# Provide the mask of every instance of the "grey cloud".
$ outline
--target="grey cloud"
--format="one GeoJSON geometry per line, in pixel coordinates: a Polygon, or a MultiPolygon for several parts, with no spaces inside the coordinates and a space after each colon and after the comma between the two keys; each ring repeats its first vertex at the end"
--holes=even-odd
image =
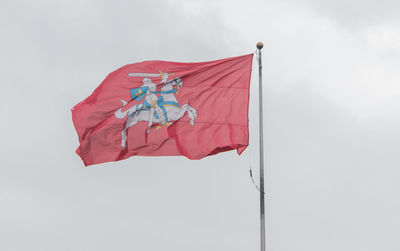
{"type": "Polygon", "coordinates": [[[293,1],[287,0],[292,4],[301,6],[305,4],[314,9],[318,15],[327,17],[333,19],[344,26],[350,29],[365,28],[365,26],[376,24],[383,24],[393,22],[400,22],[399,16],[397,11],[400,7],[400,2],[393,0],[385,0],[381,1],[371,0],[363,1],[357,0],[349,1],[341,0],[337,1],[321,0],[293,1]]]}
{"type": "MultiPolygon", "coordinates": [[[[400,225],[398,196],[400,121],[397,65],[400,59],[393,32],[384,40],[366,39],[364,32],[351,32],[347,26],[389,25],[391,31],[398,27],[398,18],[394,14],[398,4],[393,1],[372,2],[348,1],[325,2],[319,1],[295,2],[197,2],[172,1],[8,1],[0,11],[2,36],[0,65],[2,80],[0,96],[1,125],[0,202],[0,249],[5,251],[34,250],[258,250],[258,194],[250,180],[248,170],[250,166],[257,172],[258,159],[257,96],[257,79],[253,77],[250,116],[251,145],[240,158],[233,152],[194,161],[176,157],[164,158],[135,157],[123,161],[85,168],[74,151],[78,143],[71,119],[70,108],[91,93],[108,73],[127,63],[152,59],[179,61],[211,60],[254,51],[256,41],[264,40],[265,131],[267,182],[267,237],[269,250],[398,250],[397,231],[400,225]]],[[[372,37],[381,33],[371,30],[372,37]]]]}

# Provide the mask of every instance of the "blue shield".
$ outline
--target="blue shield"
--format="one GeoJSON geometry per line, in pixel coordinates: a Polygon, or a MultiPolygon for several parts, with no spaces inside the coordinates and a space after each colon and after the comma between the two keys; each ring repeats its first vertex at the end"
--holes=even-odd
{"type": "Polygon", "coordinates": [[[147,90],[148,90],[148,87],[141,87],[137,88],[131,89],[131,96],[133,100],[137,100],[138,101],[142,100],[145,95],[147,90]]]}

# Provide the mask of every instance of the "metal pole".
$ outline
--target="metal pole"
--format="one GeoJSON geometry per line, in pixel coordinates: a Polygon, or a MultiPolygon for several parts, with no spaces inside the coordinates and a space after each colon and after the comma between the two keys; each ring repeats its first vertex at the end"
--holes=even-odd
{"type": "Polygon", "coordinates": [[[261,50],[263,47],[263,43],[258,41],[257,45],[258,53],[259,77],[259,132],[260,136],[259,140],[260,150],[260,244],[261,242],[260,249],[262,251],[266,251],[265,242],[265,205],[264,182],[264,162],[263,139],[263,104],[262,99],[263,95],[262,86],[262,57],[261,50]]]}

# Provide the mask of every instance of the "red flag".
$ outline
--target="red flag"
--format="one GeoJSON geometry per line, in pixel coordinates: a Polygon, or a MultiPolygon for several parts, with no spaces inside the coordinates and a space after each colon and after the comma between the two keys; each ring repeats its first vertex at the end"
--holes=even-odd
{"type": "Polygon", "coordinates": [[[72,118],[79,137],[80,145],[76,151],[86,165],[122,160],[134,155],[145,156],[174,156],[183,155],[190,159],[198,159],[221,152],[237,149],[238,154],[242,153],[248,145],[248,119],[249,87],[253,54],[207,62],[193,63],[183,63],[160,61],[148,61],[126,65],[108,75],[96,90],[87,98],[72,108],[72,118]]]}

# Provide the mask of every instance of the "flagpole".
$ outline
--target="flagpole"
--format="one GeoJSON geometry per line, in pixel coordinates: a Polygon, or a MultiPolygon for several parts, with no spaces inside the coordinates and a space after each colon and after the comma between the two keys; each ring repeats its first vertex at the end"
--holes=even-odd
{"type": "Polygon", "coordinates": [[[264,159],[263,138],[263,104],[262,100],[263,96],[262,85],[262,55],[261,50],[263,47],[263,43],[258,41],[257,46],[259,73],[259,130],[260,160],[260,251],[266,251],[265,242],[265,204],[264,181],[264,159]]]}

